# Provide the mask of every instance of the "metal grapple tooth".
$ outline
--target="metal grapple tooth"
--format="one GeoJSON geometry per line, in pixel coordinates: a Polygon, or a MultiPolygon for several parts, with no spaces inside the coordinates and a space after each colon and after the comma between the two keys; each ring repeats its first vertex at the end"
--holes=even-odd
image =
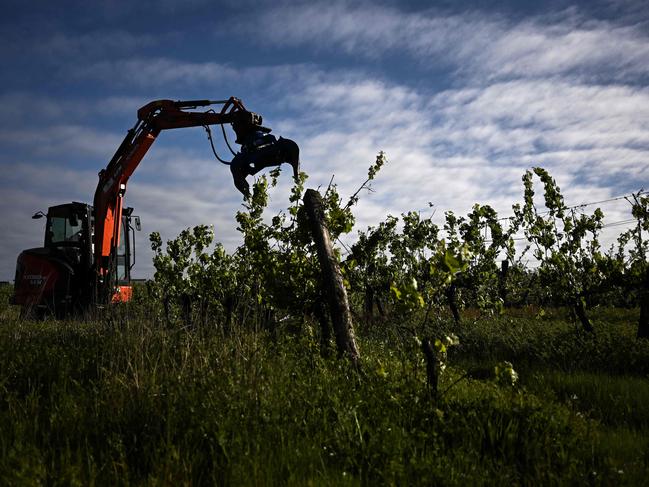
{"type": "Polygon", "coordinates": [[[232,174],[235,187],[242,193],[244,197],[248,198],[250,194],[250,188],[246,178],[248,175],[244,164],[240,164],[241,161],[236,161],[237,157],[236,156],[230,165],[230,169],[232,174]]]}
{"type": "Polygon", "coordinates": [[[292,166],[293,170],[293,176],[296,181],[299,176],[299,147],[293,140],[280,137],[277,144],[280,144],[280,148],[282,161],[288,163],[292,166]]]}

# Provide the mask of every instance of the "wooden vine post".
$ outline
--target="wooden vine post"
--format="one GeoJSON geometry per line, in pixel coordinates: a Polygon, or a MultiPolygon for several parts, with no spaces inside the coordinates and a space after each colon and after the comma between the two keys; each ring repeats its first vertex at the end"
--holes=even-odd
{"type": "Polygon", "coordinates": [[[637,333],[637,337],[640,338],[649,339],[649,266],[647,266],[645,272],[643,287],[640,293],[640,315],[637,333]]]}
{"type": "Polygon", "coordinates": [[[324,217],[324,206],[321,195],[316,190],[307,189],[303,199],[313,240],[316,245],[326,295],[329,303],[330,315],[334,331],[337,347],[340,354],[348,357],[357,366],[360,356],[354,336],[352,319],[347,295],[339,265],[332,246],[331,239],[324,217]]]}

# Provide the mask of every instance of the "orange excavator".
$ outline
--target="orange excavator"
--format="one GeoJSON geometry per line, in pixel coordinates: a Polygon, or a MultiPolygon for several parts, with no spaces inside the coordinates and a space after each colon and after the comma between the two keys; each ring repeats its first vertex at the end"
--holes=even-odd
{"type": "Polygon", "coordinates": [[[223,163],[229,165],[235,186],[247,198],[250,189],[246,177],[266,168],[288,163],[292,166],[295,179],[299,173],[299,148],[294,141],[269,134],[272,130],[262,125],[262,116],[247,110],[239,99],[232,97],[226,100],[199,100],[183,101],[161,100],[150,102],[138,110],[136,124],[129,131],[105,169],[101,170],[92,205],[76,202],[50,207],[47,213],[38,212],[32,218],[46,217],[44,247],[24,250],[18,257],[12,303],[21,305],[21,316],[42,317],[48,314],[63,317],[74,311],[83,311],[112,302],[127,302],[132,298],[131,273],[135,259],[135,229],[140,230],[140,218],[133,215],[133,209],[123,205],[127,182],[162,130],[200,126],[205,127],[214,155],[223,163]],[[227,145],[234,156],[231,161],[221,159],[215,151],[210,125],[220,125],[227,145]],[[233,151],[227,139],[225,127],[229,123],[237,136],[235,142],[241,146],[240,152],[233,151]],[[204,111],[196,111],[201,107],[207,107],[221,105],[220,112],[210,108],[204,111]]]}

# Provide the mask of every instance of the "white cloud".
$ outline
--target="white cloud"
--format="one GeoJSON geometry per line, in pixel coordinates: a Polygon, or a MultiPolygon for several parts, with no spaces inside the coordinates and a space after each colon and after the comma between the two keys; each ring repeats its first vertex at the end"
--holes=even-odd
{"type": "Polygon", "coordinates": [[[487,15],[480,13],[444,14],[434,10],[410,12],[368,4],[352,5],[342,2],[327,3],[313,2],[296,6],[291,4],[278,8],[260,9],[257,17],[248,15],[236,27],[257,36],[261,42],[293,46],[307,46],[324,51],[338,51],[373,59],[387,54],[408,55],[413,62],[431,68],[452,67],[465,76],[496,78],[564,75],[568,73],[596,78],[619,79],[646,75],[649,70],[649,44],[646,33],[641,26],[621,26],[611,22],[584,19],[572,10],[564,11],[564,18],[540,18],[515,22],[496,14],[487,15]]]}

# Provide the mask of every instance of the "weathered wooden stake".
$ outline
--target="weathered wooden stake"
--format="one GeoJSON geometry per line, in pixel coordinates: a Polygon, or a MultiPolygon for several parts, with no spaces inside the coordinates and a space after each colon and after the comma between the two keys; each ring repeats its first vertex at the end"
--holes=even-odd
{"type": "Polygon", "coordinates": [[[644,278],[643,287],[640,292],[640,316],[638,325],[637,336],[639,338],[649,339],[649,266],[647,266],[644,278]]]}
{"type": "Polygon", "coordinates": [[[320,341],[320,349],[322,357],[328,357],[331,353],[331,326],[326,307],[326,299],[323,291],[322,296],[318,296],[318,297],[313,310],[316,317],[320,325],[321,332],[320,341]]]}
{"type": "Polygon", "coordinates": [[[446,289],[445,292],[449,306],[453,315],[455,324],[458,325],[461,323],[461,318],[457,304],[456,293],[456,287],[455,283],[451,283],[446,289]]]}
{"type": "Polygon", "coordinates": [[[427,338],[422,341],[421,347],[426,360],[427,381],[432,400],[437,400],[439,376],[440,369],[438,364],[436,352],[433,346],[431,339],[427,338]]]}
{"type": "Polygon", "coordinates": [[[355,340],[352,321],[347,294],[344,285],[341,271],[331,243],[331,238],[324,219],[324,207],[321,195],[316,190],[308,189],[304,196],[304,206],[306,210],[313,240],[316,246],[326,293],[329,303],[330,313],[338,350],[341,355],[346,355],[357,366],[360,356],[355,340]]]}
{"type": "Polygon", "coordinates": [[[589,318],[587,315],[586,310],[582,301],[580,297],[577,297],[574,301],[573,309],[577,317],[585,330],[590,333],[596,333],[589,318]]]}

